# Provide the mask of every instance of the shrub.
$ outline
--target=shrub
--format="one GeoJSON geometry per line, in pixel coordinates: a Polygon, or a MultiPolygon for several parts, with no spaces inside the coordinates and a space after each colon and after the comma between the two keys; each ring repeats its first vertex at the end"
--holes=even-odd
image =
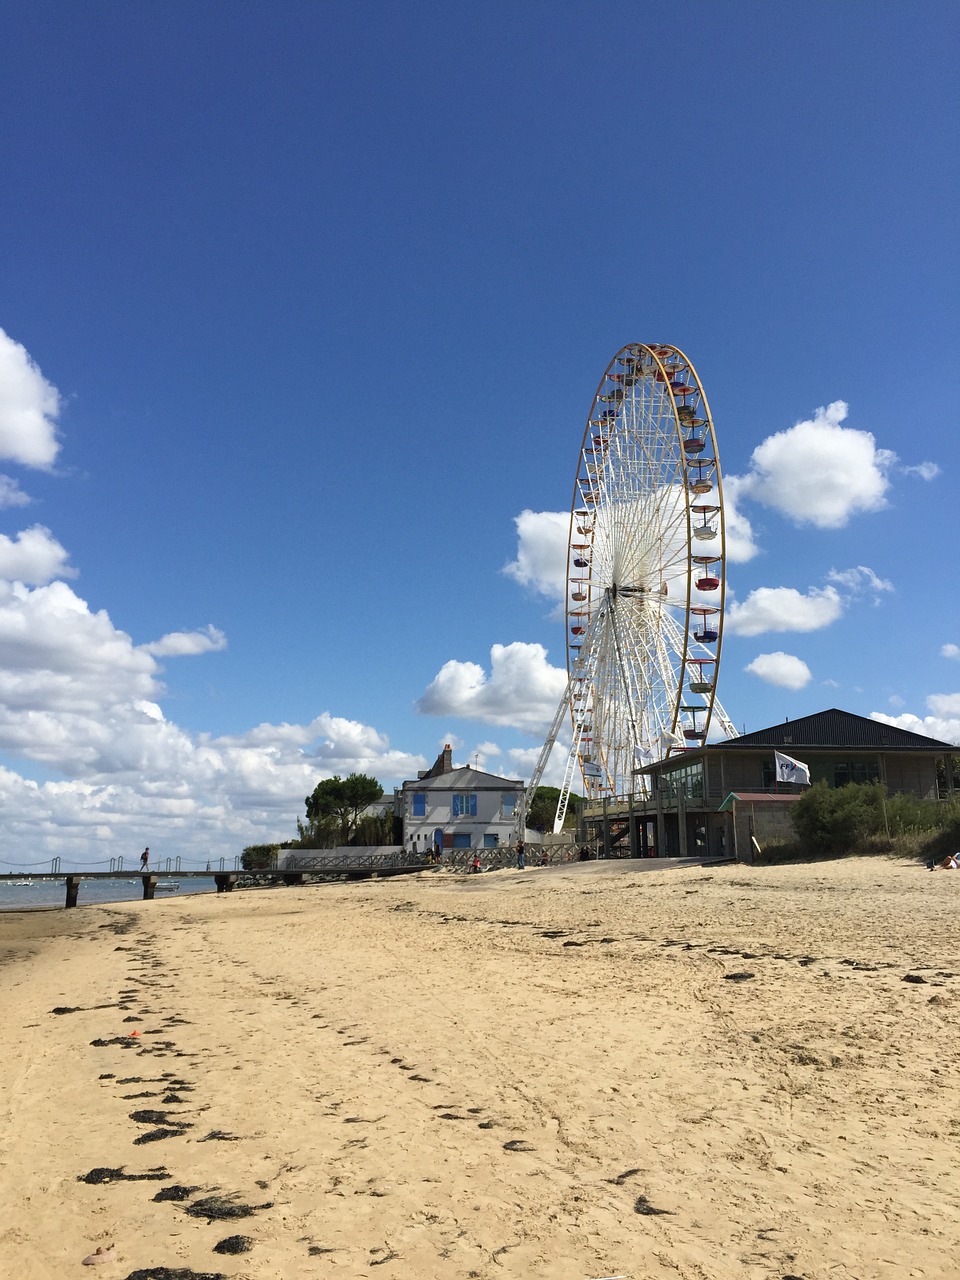
{"type": "Polygon", "coordinates": [[[249,846],[243,849],[242,864],[244,870],[269,870],[275,865],[275,858],[279,846],[275,844],[249,846]]]}
{"type": "Polygon", "coordinates": [[[960,806],[921,798],[904,792],[888,796],[882,783],[867,785],[852,783],[834,790],[822,781],[811,787],[793,807],[792,821],[799,839],[808,851],[820,853],[869,852],[890,852],[931,856],[942,847],[947,852],[960,847],[960,806]]]}
{"type": "Polygon", "coordinates": [[[803,844],[818,852],[826,853],[849,852],[860,841],[877,830],[878,819],[882,830],[882,799],[886,792],[881,784],[866,785],[850,784],[834,790],[822,780],[809,789],[793,808],[792,817],[794,828],[803,844]]]}

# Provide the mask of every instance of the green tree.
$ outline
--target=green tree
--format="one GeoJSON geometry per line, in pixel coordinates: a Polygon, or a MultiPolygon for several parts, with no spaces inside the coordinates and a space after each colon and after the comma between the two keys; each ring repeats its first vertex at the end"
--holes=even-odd
{"type": "Polygon", "coordinates": [[[244,847],[242,855],[242,865],[245,870],[256,870],[269,869],[275,865],[275,859],[279,845],[275,844],[263,844],[244,847]]]}
{"type": "MultiPolygon", "coordinates": [[[[560,789],[554,787],[540,786],[536,791],[526,816],[526,825],[531,829],[552,833],[560,794],[560,789]]],[[[576,826],[579,797],[571,793],[564,821],[564,830],[576,826]]]]}
{"type": "Polygon", "coordinates": [[[354,773],[343,779],[336,775],[317,784],[312,794],[305,798],[307,824],[298,822],[301,846],[319,848],[349,844],[359,824],[363,810],[383,796],[383,789],[379,781],[366,775],[354,773]]]}

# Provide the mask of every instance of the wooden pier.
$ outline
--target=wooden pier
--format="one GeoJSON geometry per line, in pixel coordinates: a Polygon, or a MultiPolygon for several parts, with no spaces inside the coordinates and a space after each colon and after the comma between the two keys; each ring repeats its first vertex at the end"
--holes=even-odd
{"type": "Polygon", "coordinates": [[[334,878],[343,877],[355,879],[417,872],[425,869],[425,859],[411,855],[365,854],[359,850],[356,855],[314,856],[291,868],[277,868],[187,871],[176,868],[161,870],[63,871],[33,872],[28,870],[0,874],[0,882],[65,882],[65,908],[77,907],[80,885],[83,880],[141,880],[144,900],[155,899],[158,882],[165,880],[214,880],[218,894],[232,891],[241,877],[246,881],[275,882],[290,885],[303,884],[307,878],[334,878]]]}

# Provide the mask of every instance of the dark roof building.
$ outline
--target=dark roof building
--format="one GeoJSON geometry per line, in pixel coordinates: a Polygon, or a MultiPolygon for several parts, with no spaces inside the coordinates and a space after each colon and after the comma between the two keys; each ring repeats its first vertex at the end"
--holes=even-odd
{"type": "Polygon", "coordinates": [[[955,794],[951,757],[960,750],[956,745],[834,708],[731,739],[694,748],[636,770],[636,797],[627,804],[610,802],[587,811],[588,835],[610,852],[632,857],[654,852],[664,856],[731,855],[742,857],[766,841],[792,840],[789,810],[806,786],[777,781],[776,752],[808,767],[811,783],[823,781],[833,788],[852,783],[881,782],[890,794],[909,793],[925,799],[952,798],[955,794]],[[939,762],[943,762],[943,797],[938,782],[939,762]]]}

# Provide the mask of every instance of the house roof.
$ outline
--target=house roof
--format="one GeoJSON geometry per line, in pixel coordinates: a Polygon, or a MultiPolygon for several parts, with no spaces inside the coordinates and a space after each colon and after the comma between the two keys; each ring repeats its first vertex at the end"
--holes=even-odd
{"type": "Polygon", "coordinates": [[[433,776],[426,776],[415,781],[405,781],[402,785],[402,790],[438,790],[464,792],[486,790],[523,789],[523,780],[505,778],[474,769],[467,766],[458,768],[433,776]]]}
{"type": "Polygon", "coordinates": [[[792,793],[760,792],[731,792],[719,807],[718,812],[723,812],[732,807],[732,802],[764,803],[769,802],[779,803],[797,801],[803,793],[797,792],[792,793]]]}
{"type": "Polygon", "coordinates": [[[733,750],[760,746],[794,748],[800,747],[841,748],[882,748],[900,750],[955,751],[957,746],[883,722],[833,708],[711,745],[708,749],[733,750]]]}

